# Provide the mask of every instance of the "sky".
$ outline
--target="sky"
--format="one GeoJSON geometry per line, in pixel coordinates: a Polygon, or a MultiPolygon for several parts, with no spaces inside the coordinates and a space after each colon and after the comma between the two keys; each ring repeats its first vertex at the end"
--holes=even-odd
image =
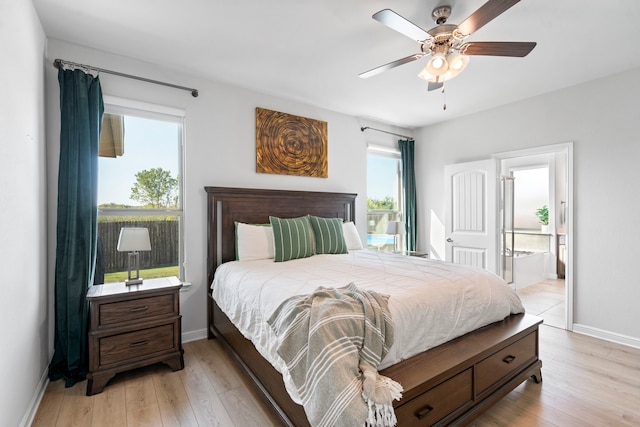
{"type": "Polygon", "coordinates": [[[398,185],[396,177],[397,175],[397,167],[399,159],[393,157],[373,155],[368,155],[367,172],[367,197],[373,199],[382,200],[387,196],[396,196],[398,185]]]}
{"type": "Polygon", "coordinates": [[[140,203],[130,199],[131,189],[135,182],[135,174],[140,171],[155,168],[160,168],[170,171],[172,176],[177,177],[179,169],[179,124],[129,116],[125,116],[125,122],[124,155],[116,158],[99,157],[98,201],[98,205],[105,203],[116,203],[136,206],[140,203]]]}

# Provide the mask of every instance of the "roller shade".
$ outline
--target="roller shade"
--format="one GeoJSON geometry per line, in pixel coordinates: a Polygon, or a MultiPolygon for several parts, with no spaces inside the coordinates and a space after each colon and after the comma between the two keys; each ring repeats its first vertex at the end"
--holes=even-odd
{"type": "Polygon", "coordinates": [[[106,157],[115,158],[123,155],[124,151],[124,127],[123,116],[105,113],[103,117],[101,135],[100,133],[99,154],[100,157],[106,157]]]}

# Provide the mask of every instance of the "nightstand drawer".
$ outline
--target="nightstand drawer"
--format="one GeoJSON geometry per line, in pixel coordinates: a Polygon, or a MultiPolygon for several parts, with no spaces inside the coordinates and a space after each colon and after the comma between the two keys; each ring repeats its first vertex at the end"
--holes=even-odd
{"type": "Polygon", "coordinates": [[[149,355],[153,353],[167,351],[175,348],[174,341],[175,323],[160,326],[122,334],[104,337],[99,339],[99,362],[100,367],[122,362],[127,360],[149,355]]]}
{"type": "Polygon", "coordinates": [[[477,391],[480,393],[500,379],[528,364],[537,358],[536,346],[537,338],[536,333],[534,332],[521,339],[488,357],[477,365],[477,391]]]}
{"type": "Polygon", "coordinates": [[[130,323],[131,321],[158,316],[168,315],[174,313],[176,305],[175,300],[176,296],[172,294],[163,295],[102,304],[99,306],[98,327],[103,327],[109,325],[113,325],[124,322],[130,323]]]}

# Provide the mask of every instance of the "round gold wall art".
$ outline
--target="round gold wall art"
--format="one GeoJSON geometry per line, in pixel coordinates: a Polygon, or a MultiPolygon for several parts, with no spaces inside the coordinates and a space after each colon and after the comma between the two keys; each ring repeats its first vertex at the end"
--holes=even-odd
{"type": "Polygon", "coordinates": [[[317,120],[265,109],[257,107],[256,112],[256,172],[264,173],[318,177],[328,177],[328,169],[327,150],[328,146],[327,127],[327,122],[317,120]]]}

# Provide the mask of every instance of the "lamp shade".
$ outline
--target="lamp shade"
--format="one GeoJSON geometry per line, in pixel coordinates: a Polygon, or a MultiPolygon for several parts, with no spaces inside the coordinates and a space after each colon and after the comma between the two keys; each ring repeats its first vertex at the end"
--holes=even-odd
{"type": "Polygon", "coordinates": [[[465,69],[469,62],[469,56],[455,52],[446,57],[449,65],[449,69],[443,77],[443,81],[445,81],[453,78],[465,69]]]}
{"type": "Polygon", "coordinates": [[[426,81],[430,82],[437,83],[441,81],[438,76],[431,75],[428,71],[428,67],[426,66],[425,66],[418,75],[418,77],[426,81]]]}
{"type": "Polygon", "coordinates": [[[404,222],[400,221],[389,221],[387,227],[387,233],[385,234],[400,235],[405,235],[406,233],[404,222]]]}
{"type": "Polygon", "coordinates": [[[433,56],[429,61],[425,67],[425,70],[430,74],[434,76],[439,76],[445,73],[448,69],[449,65],[444,54],[438,53],[433,56]]]}
{"type": "Polygon", "coordinates": [[[431,63],[437,59],[435,57],[431,59],[418,75],[423,80],[435,83],[441,83],[449,80],[455,77],[465,69],[469,62],[469,56],[461,54],[457,52],[453,52],[446,57],[446,70],[444,66],[440,67],[439,71],[434,70],[431,63]]]}
{"type": "Polygon", "coordinates": [[[461,54],[457,52],[452,52],[454,53],[449,54],[447,58],[450,70],[455,73],[459,73],[467,66],[470,58],[466,55],[461,54]]]}
{"type": "Polygon", "coordinates": [[[132,251],[147,251],[151,250],[148,228],[121,228],[121,229],[117,246],[117,250],[121,252],[132,251]]]}

